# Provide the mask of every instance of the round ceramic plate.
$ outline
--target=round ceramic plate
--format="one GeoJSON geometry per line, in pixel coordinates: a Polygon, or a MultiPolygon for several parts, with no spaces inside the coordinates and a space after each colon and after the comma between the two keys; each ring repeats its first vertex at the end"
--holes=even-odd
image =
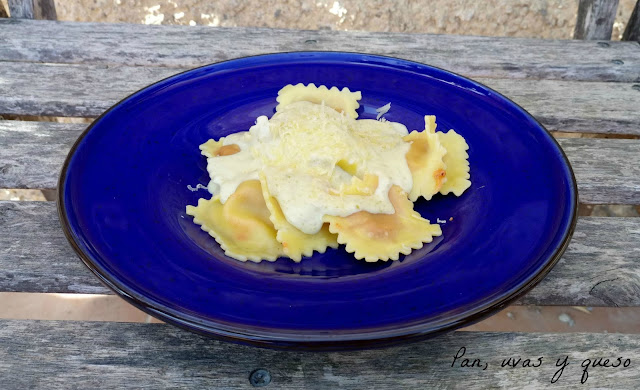
{"type": "Polygon", "coordinates": [[[344,349],[386,345],[400,341],[422,338],[474,322],[496,311],[530,289],[546,275],[565,250],[575,225],[577,197],[575,180],[565,155],[549,133],[530,115],[514,103],[485,86],[437,68],[393,58],[350,53],[322,52],[300,52],[250,57],[209,65],[170,77],[129,96],[99,117],[74,144],[62,171],[59,186],[59,211],[65,233],[82,260],[106,285],[133,304],[163,320],[204,334],[235,341],[273,347],[307,349],[344,349]],[[299,264],[283,257],[275,262],[241,262],[225,256],[217,243],[185,214],[185,205],[195,205],[199,197],[211,197],[205,190],[193,192],[187,188],[208,183],[205,160],[197,146],[209,139],[247,130],[260,115],[273,116],[278,89],[290,83],[313,83],[362,91],[360,118],[375,118],[375,109],[391,101],[387,119],[405,124],[410,129],[424,129],[423,115],[436,114],[439,130],[454,129],[468,141],[472,185],[461,197],[436,195],[431,201],[419,200],[414,206],[427,220],[443,220],[441,237],[397,261],[366,263],[355,259],[341,248],[303,259],[299,264]]]}

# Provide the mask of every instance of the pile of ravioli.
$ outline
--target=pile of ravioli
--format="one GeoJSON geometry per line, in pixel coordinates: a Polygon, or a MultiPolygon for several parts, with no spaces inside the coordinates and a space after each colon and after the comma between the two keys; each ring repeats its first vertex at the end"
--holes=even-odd
{"type": "Polygon", "coordinates": [[[425,116],[425,130],[408,132],[403,124],[387,121],[380,114],[377,119],[357,119],[361,93],[333,87],[297,84],[287,86],[278,91],[276,113],[270,118],[261,115],[250,129],[215,140],[209,140],[200,146],[201,153],[207,158],[207,170],[211,180],[207,188],[212,195],[210,199],[200,198],[196,206],[188,205],[185,212],[194,218],[194,222],[215,239],[228,256],[241,261],[274,261],[281,256],[296,261],[341,245],[357,259],[369,262],[398,260],[401,254],[407,255],[442,234],[441,227],[422,217],[414,209],[414,203],[421,197],[428,201],[436,194],[460,196],[471,185],[467,142],[453,130],[446,132],[436,131],[435,116],[425,116]]]}

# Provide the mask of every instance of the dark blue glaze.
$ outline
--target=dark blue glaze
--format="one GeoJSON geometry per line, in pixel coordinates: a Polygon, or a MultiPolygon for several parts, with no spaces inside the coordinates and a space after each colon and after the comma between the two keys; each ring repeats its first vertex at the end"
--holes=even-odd
{"type": "Polygon", "coordinates": [[[207,334],[260,345],[297,348],[347,348],[382,345],[432,334],[467,324],[489,314],[528,289],[547,273],[564,249],[574,226],[577,194],[571,169],[561,150],[547,131],[520,107],[486,87],[446,71],[399,59],[349,53],[305,52],[250,57],[206,66],[168,78],[123,100],[93,123],[73,149],[61,176],[59,208],[67,235],[85,263],[107,284],[134,304],[165,320],[207,334]],[[375,118],[375,108],[391,102],[387,120],[403,122],[410,129],[424,129],[423,115],[436,114],[439,130],[456,129],[469,143],[472,186],[461,197],[437,195],[432,201],[417,201],[416,208],[424,218],[445,220],[442,237],[396,262],[367,263],[356,260],[341,248],[307,258],[297,264],[287,259],[257,264],[226,258],[216,242],[185,214],[185,206],[210,195],[205,191],[191,192],[186,185],[207,184],[206,159],[199,154],[199,143],[250,128],[258,115],[273,115],[277,90],[286,84],[303,82],[362,90],[361,118],[375,118]]]}

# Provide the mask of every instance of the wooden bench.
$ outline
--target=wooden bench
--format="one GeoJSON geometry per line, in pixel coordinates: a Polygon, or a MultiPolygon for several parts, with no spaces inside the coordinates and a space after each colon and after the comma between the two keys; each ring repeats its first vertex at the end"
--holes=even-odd
{"type": "MultiPolygon", "coordinates": [[[[580,0],[574,35],[574,39],[601,40],[610,40],[619,0],[580,0]]],[[[12,18],[40,19],[57,20],[57,15],[54,0],[8,0],[10,14],[12,18]]],[[[640,15],[638,11],[640,0],[636,5],[623,34],[622,40],[631,41],[640,41],[640,15]]],[[[7,13],[0,2],[0,17],[7,17],[7,13]]]]}
{"type": "MultiPolygon", "coordinates": [[[[623,135],[631,139],[563,138],[559,140],[575,170],[582,204],[640,204],[640,45],[636,42],[568,41],[413,34],[162,26],[122,25],[0,19],[0,115],[95,117],[124,96],[148,84],[185,69],[222,60],[254,54],[298,50],[340,50],[388,55],[435,65],[477,79],[518,102],[552,131],[623,135]]],[[[555,385],[563,387],[580,386],[584,359],[623,357],[630,360],[630,368],[590,368],[587,386],[636,389],[640,381],[640,334],[454,332],[431,340],[388,349],[345,353],[305,353],[264,350],[210,340],[167,325],[58,321],[0,320],[0,389],[135,388],[210,388],[245,389],[268,382],[273,389],[454,388],[541,388],[549,385],[565,355],[570,363],[555,385]],[[499,367],[504,357],[545,358],[542,367],[511,369],[499,367]],[[485,371],[451,363],[463,346],[467,357],[491,364],[485,371]]],[[[552,305],[618,307],[640,307],[640,218],[611,218],[581,217],[569,249],[551,273],[516,305],[552,305]]],[[[1,201],[0,206],[0,292],[111,294],[74,255],[60,228],[53,202],[1,201]]],[[[63,158],[86,125],[14,120],[0,120],[0,188],[54,189],[63,158]]]]}
{"type": "MultiPolygon", "coordinates": [[[[57,15],[54,0],[8,0],[9,14],[11,18],[57,20],[57,15]]],[[[2,4],[0,4],[0,8],[2,8],[2,4]]]]}

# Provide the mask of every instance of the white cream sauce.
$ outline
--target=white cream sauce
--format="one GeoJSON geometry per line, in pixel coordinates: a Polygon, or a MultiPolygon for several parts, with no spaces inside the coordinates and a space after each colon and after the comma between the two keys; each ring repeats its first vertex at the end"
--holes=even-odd
{"type": "Polygon", "coordinates": [[[269,120],[264,116],[259,117],[249,131],[236,133],[224,138],[223,145],[237,144],[241,151],[232,155],[209,158],[207,169],[212,180],[209,186],[211,192],[219,193],[221,202],[225,202],[241,182],[260,178],[260,174],[264,175],[269,193],[277,199],[287,220],[304,233],[315,234],[322,228],[324,215],[345,216],[361,211],[390,214],[394,209],[388,197],[389,188],[394,184],[409,192],[413,184],[411,174],[405,156],[411,146],[401,138],[408,133],[406,127],[399,123],[370,120],[355,120],[321,104],[298,102],[286,106],[269,120]],[[331,194],[351,182],[352,174],[360,178],[366,173],[378,176],[378,185],[373,195],[339,195],[331,194]]]}

